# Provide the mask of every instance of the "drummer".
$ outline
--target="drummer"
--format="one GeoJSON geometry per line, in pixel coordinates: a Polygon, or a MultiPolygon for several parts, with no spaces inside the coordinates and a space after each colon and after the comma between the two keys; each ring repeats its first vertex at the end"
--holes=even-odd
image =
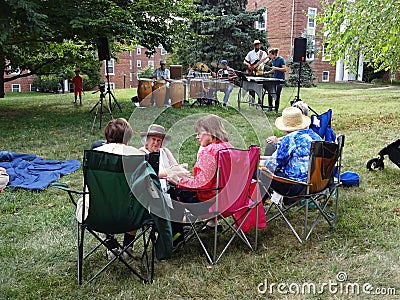
{"type": "Polygon", "coordinates": [[[218,70],[217,75],[217,79],[225,81],[229,81],[230,83],[227,88],[223,90],[224,94],[223,105],[225,108],[229,98],[229,97],[233,89],[233,80],[238,77],[237,76],[233,68],[229,67],[228,65],[228,61],[224,59],[220,61],[221,68],[218,70]]]}
{"type": "Polygon", "coordinates": [[[160,63],[160,67],[154,70],[152,74],[151,78],[155,78],[157,80],[162,80],[166,81],[166,96],[164,105],[167,106],[169,106],[169,83],[171,82],[170,75],[170,70],[166,68],[166,60],[161,60],[160,63]]]}

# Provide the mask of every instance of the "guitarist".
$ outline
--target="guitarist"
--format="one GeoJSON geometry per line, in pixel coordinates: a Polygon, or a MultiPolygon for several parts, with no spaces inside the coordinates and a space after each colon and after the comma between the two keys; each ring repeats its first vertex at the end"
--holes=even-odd
{"type": "MultiPolygon", "coordinates": [[[[253,45],[254,45],[254,49],[248,52],[243,62],[243,63],[246,67],[248,76],[263,76],[264,64],[265,61],[268,57],[267,53],[259,48],[261,48],[261,41],[259,40],[254,40],[253,45]]],[[[255,91],[249,91],[250,96],[252,96],[254,100],[255,98],[255,91]]],[[[259,98],[257,103],[261,104],[261,100],[259,98]]]]}
{"type": "Polygon", "coordinates": [[[247,53],[247,54],[243,62],[246,67],[248,76],[262,76],[263,74],[264,66],[265,62],[268,58],[268,56],[266,52],[260,49],[261,48],[261,44],[260,40],[254,40],[254,49],[247,53]]]}

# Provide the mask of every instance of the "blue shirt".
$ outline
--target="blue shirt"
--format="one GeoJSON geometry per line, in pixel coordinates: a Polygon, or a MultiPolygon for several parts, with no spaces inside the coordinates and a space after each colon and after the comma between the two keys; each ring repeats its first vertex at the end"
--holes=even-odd
{"type": "MultiPolygon", "coordinates": [[[[286,63],[284,59],[280,56],[276,57],[278,58],[272,60],[272,66],[279,67],[277,68],[282,68],[286,63]]],[[[278,79],[282,79],[285,80],[285,73],[278,70],[274,70],[273,77],[278,79]]]]}
{"type": "Polygon", "coordinates": [[[318,141],[322,140],[321,137],[312,130],[307,128],[308,129],[299,130],[292,132],[285,136],[277,145],[277,149],[273,154],[270,159],[266,160],[265,165],[267,168],[273,172],[280,171],[284,173],[287,178],[302,182],[306,182],[307,178],[309,162],[309,158],[311,143],[313,141],[318,141]]]}

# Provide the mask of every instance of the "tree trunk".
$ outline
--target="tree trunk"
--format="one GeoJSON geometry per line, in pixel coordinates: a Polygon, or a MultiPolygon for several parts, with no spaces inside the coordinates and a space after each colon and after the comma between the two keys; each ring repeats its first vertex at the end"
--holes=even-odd
{"type": "Polygon", "coordinates": [[[0,48],[0,74],[0,98],[4,98],[5,97],[4,82],[4,74],[6,61],[5,60],[4,53],[1,47],[0,48]]]}

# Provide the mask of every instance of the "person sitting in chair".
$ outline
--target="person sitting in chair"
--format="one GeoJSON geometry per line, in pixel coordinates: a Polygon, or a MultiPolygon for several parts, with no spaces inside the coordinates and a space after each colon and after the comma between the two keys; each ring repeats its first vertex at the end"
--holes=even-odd
{"type": "MultiPolygon", "coordinates": [[[[177,176],[169,177],[168,180],[173,183],[176,184],[179,190],[192,189],[208,189],[201,191],[201,190],[194,193],[188,193],[183,197],[179,199],[182,202],[190,203],[205,202],[214,199],[216,195],[216,191],[211,188],[216,188],[216,179],[217,159],[218,151],[222,149],[233,148],[233,147],[228,140],[228,135],[223,125],[221,118],[213,114],[209,114],[197,120],[194,127],[199,143],[203,147],[199,153],[193,169],[193,177],[178,178],[177,176]]],[[[215,227],[216,224],[209,222],[208,227],[215,227]]],[[[204,206],[207,210],[212,203],[210,202],[204,206]]]]}
{"type": "MultiPolygon", "coordinates": [[[[142,151],[134,147],[128,145],[133,135],[133,131],[128,121],[123,118],[120,118],[109,121],[104,130],[106,140],[106,143],[94,149],[96,151],[100,151],[122,155],[143,155],[142,151]]],[[[157,259],[165,259],[170,257],[172,250],[172,232],[169,220],[163,220],[167,228],[162,228],[156,227],[159,231],[159,237],[156,244],[157,259]],[[160,251],[157,250],[157,244],[161,245],[159,246],[160,251]]],[[[118,249],[119,245],[114,236],[110,235],[103,235],[106,240],[107,248],[112,249],[118,249]]],[[[82,198],[78,200],[76,211],[76,218],[81,224],[82,220],[83,199],[82,198]]],[[[124,234],[123,245],[125,247],[135,238],[136,230],[124,234]]],[[[85,219],[88,214],[89,204],[89,199],[85,198],[85,219]]],[[[154,218],[152,214],[149,213],[148,218],[154,218]]],[[[154,220],[157,226],[161,223],[154,220]]],[[[128,248],[128,252],[132,252],[134,250],[128,248]]],[[[108,256],[113,252],[107,251],[108,256]]]]}
{"type": "MultiPolygon", "coordinates": [[[[277,118],[274,125],[280,130],[284,131],[286,134],[278,144],[277,150],[262,164],[277,176],[303,182],[307,181],[309,158],[310,150],[312,141],[321,141],[321,137],[312,130],[308,128],[311,121],[309,117],[304,115],[300,109],[296,107],[288,107],[283,110],[282,116],[277,118]]],[[[270,187],[282,196],[294,196],[304,194],[306,190],[306,186],[301,184],[289,184],[280,182],[272,179],[270,187]]]]}
{"type": "MultiPolygon", "coordinates": [[[[282,139],[283,137],[270,136],[266,138],[266,140],[267,144],[264,151],[264,155],[262,156],[261,157],[262,161],[266,159],[276,151],[277,145],[282,139]]],[[[302,101],[297,101],[292,104],[293,107],[296,107],[300,109],[303,115],[308,116],[308,104],[302,101]]]]}
{"type": "Polygon", "coordinates": [[[226,107],[230,95],[233,89],[234,85],[233,84],[233,80],[238,77],[237,76],[233,68],[229,67],[228,65],[228,61],[224,59],[224,60],[221,61],[221,69],[218,70],[217,75],[217,79],[219,80],[223,80],[229,82],[229,84],[224,91],[223,106],[226,107]]]}
{"type": "Polygon", "coordinates": [[[168,176],[172,176],[175,174],[179,177],[185,177],[190,176],[190,172],[187,169],[187,164],[178,164],[175,158],[172,153],[169,149],[165,147],[167,143],[171,140],[171,136],[167,134],[164,127],[156,124],[151,124],[148,128],[147,132],[141,132],[140,134],[142,141],[143,147],[139,148],[139,150],[146,154],[155,153],[159,153],[159,159],[158,174],[159,178],[165,178],[168,176]]]}

